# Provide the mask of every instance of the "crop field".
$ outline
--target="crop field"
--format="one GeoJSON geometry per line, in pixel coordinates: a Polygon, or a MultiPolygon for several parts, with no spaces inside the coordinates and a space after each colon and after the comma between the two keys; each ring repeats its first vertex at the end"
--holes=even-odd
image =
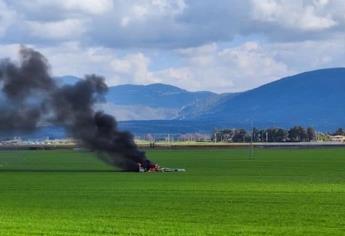
{"type": "Polygon", "coordinates": [[[82,151],[65,150],[45,151],[0,151],[0,235],[70,235],[131,235],[136,236],[169,235],[174,236],[203,235],[319,235],[345,235],[345,149],[341,148],[332,149],[257,149],[252,153],[247,149],[229,149],[155,150],[147,152],[148,156],[162,166],[171,167],[186,168],[188,172],[170,173],[131,173],[114,170],[97,159],[93,153],[82,151]]]}

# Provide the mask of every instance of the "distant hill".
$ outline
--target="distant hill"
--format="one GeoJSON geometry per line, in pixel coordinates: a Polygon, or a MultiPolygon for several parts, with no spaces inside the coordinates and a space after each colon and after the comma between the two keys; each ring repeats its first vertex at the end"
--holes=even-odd
{"type": "MultiPolygon", "coordinates": [[[[106,103],[98,104],[98,108],[115,116],[116,116],[117,120],[171,120],[182,116],[182,114],[187,114],[187,110],[183,110],[186,108],[191,112],[195,110],[202,110],[212,101],[216,100],[222,96],[208,91],[192,92],[170,85],[155,83],[157,84],[141,85],[133,85],[129,84],[109,87],[109,89],[105,97],[106,99],[106,103]]],[[[58,85],[68,85],[75,84],[80,78],[72,76],[55,77],[58,85]]]]}
{"type": "Polygon", "coordinates": [[[214,93],[205,91],[197,92],[191,92],[174,86],[163,84],[137,85],[122,85],[110,87],[106,97],[107,104],[100,105],[104,110],[111,113],[116,116],[118,120],[169,120],[177,118],[184,108],[194,104],[205,104],[210,100],[217,98],[219,95],[214,93]]]}
{"type": "Polygon", "coordinates": [[[267,127],[268,126],[277,126],[286,127],[294,125],[312,126],[324,130],[329,130],[345,126],[345,68],[331,68],[307,72],[284,78],[257,88],[223,100],[194,117],[193,120],[208,122],[212,121],[216,123],[229,124],[242,124],[242,126],[249,126],[252,122],[257,126],[267,127]]]}
{"type": "MultiPolygon", "coordinates": [[[[216,128],[225,128],[240,127],[250,129],[253,125],[258,128],[271,127],[290,127],[295,125],[310,126],[322,131],[332,131],[339,127],[345,127],[345,68],[333,68],[307,72],[284,78],[249,91],[233,94],[217,94],[209,92],[190,92],[173,86],[162,84],[140,85],[123,85],[110,87],[106,96],[107,102],[97,107],[114,115],[120,122],[120,129],[132,131],[136,134],[155,133],[167,133],[210,132],[216,128]]],[[[69,83],[77,82],[76,77],[64,79],[69,83]]],[[[59,136],[62,132],[52,131],[59,136]]]]}
{"type": "Polygon", "coordinates": [[[221,104],[225,101],[228,101],[242,93],[225,93],[223,94],[219,94],[218,96],[214,96],[210,97],[207,99],[199,100],[182,108],[179,112],[177,118],[179,120],[189,120],[194,119],[208,111],[219,104],[221,104]]]}
{"type": "Polygon", "coordinates": [[[107,100],[112,102],[113,104],[124,105],[141,105],[153,107],[168,108],[181,108],[194,102],[202,101],[209,98],[217,97],[217,94],[210,92],[203,91],[199,92],[190,92],[171,85],[162,84],[156,83],[158,84],[142,85],[122,85],[110,87],[107,96],[107,100]]]}

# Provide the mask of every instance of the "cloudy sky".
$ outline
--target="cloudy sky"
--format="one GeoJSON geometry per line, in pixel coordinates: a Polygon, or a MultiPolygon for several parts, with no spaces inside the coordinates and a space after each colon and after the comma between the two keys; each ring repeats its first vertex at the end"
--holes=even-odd
{"type": "Polygon", "coordinates": [[[19,45],[23,44],[41,51],[50,61],[52,73],[57,76],[66,75],[82,76],[91,73],[103,75],[109,85],[132,83],[136,84],[167,83],[191,90],[209,90],[219,92],[230,92],[247,90],[288,75],[320,68],[345,66],[345,0],[339,0],[115,0],[0,0],[0,57],[16,58],[19,45]]]}

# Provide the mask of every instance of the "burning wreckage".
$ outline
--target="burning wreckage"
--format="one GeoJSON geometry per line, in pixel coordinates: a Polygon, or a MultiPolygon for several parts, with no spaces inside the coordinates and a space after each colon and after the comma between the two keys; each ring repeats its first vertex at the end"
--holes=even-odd
{"type": "Polygon", "coordinates": [[[67,133],[75,139],[80,141],[83,146],[98,153],[99,158],[109,164],[123,169],[128,171],[153,172],[161,172],[184,171],[184,169],[178,169],[162,168],[148,160],[144,152],[140,151],[134,141],[133,136],[129,133],[118,130],[117,123],[114,117],[101,111],[94,111],[95,103],[104,101],[103,95],[108,90],[103,77],[92,75],[88,75],[83,79],[72,85],[67,85],[59,86],[50,75],[48,60],[39,52],[29,48],[21,47],[19,53],[20,59],[19,64],[8,59],[0,60],[0,81],[2,93],[0,107],[0,134],[9,134],[15,132],[32,132],[39,128],[40,124],[45,123],[64,127],[67,133]]]}
{"type": "Polygon", "coordinates": [[[187,171],[185,169],[173,168],[167,168],[161,167],[157,164],[155,164],[148,160],[147,160],[143,162],[145,163],[137,163],[138,165],[138,171],[141,172],[183,172],[187,171]]]}

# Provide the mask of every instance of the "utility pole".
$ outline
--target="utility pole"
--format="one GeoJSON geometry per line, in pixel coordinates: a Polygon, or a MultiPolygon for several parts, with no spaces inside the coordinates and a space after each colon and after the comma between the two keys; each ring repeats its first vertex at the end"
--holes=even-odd
{"type": "Polygon", "coordinates": [[[266,143],[268,143],[268,132],[266,130],[266,143]]]}
{"type": "Polygon", "coordinates": [[[255,157],[254,156],[254,145],[253,143],[254,139],[253,141],[254,137],[254,128],[253,121],[251,121],[252,130],[251,135],[251,158],[255,157]]]}

